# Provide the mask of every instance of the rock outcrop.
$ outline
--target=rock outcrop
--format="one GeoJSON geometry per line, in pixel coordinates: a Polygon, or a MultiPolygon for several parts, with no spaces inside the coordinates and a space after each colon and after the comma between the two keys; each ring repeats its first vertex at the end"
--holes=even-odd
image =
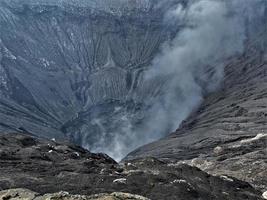
{"type": "Polygon", "coordinates": [[[80,194],[77,198],[89,198],[81,195],[110,194],[104,197],[99,196],[92,199],[132,199],[142,199],[141,197],[122,194],[120,192],[124,193],[137,194],[153,200],[192,200],[224,200],[229,199],[242,200],[246,199],[253,200],[261,200],[262,192],[256,190],[249,184],[231,177],[223,176],[212,176],[194,167],[184,164],[169,164],[159,160],[152,158],[139,159],[119,164],[104,154],[93,154],[79,147],[71,145],[67,143],[59,143],[45,139],[41,139],[25,134],[0,134],[0,190],[7,190],[0,193],[3,200],[15,198],[19,195],[35,199],[55,196],[65,195],[65,197],[59,199],[76,199],[71,194],[80,194]],[[13,188],[26,188],[35,192],[34,193],[27,190],[9,190],[13,188]],[[60,192],[65,191],[70,193],[61,193],[49,195],[48,194],[60,192]],[[39,197],[39,194],[47,194],[43,197],[39,197]]]}
{"type": "Polygon", "coordinates": [[[138,195],[134,195],[126,193],[116,193],[116,192],[109,194],[101,194],[88,196],[84,195],[72,195],[67,192],[57,192],[59,193],[41,195],[35,192],[25,189],[12,189],[8,190],[0,191],[0,199],[3,200],[149,200],[149,199],[138,195]]]}

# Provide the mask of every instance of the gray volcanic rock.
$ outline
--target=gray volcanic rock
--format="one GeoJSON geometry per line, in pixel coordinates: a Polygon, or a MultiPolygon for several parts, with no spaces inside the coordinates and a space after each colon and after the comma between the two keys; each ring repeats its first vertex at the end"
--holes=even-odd
{"type": "Polygon", "coordinates": [[[126,158],[128,160],[139,157],[152,156],[165,160],[176,162],[183,162],[198,167],[212,174],[220,175],[226,174],[251,183],[266,192],[267,187],[267,85],[267,58],[266,49],[267,47],[266,30],[257,35],[255,40],[247,45],[247,50],[244,55],[229,62],[225,69],[225,78],[222,88],[218,91],[206,96],[201,106],[182,124],[178,130],[162,140],[147,145],[129,154],[126,158]]]}
{"type": "Polygon", "coordinates": [[[72,195],[66,192],[57,192],[59,193],[41,195],[35,192],[25,189],[12,189],[8,190],[0,191],[0,199],[3,200],[9,199],[10,200],[19,200],[23,199],[32,200],[150,200],[147,198],[143,197],[126,193],[115,193],[117,192],[110,194],[101,194],[89,196],[81,195],[72,195]]]}
{"type": "MultiPolygon", "coordinates": [[[[153,158],[140,159],[122,164],[118,164],[110,158],[103,154],[93,154],[79,147],[71,145],[67,143],[58,143],[51,141],[24,134],[17,134],[1,134],[0,139],[0,190],[16,188],[25,188],[41,194],[66,191],[72,194],[86,195],[90,195],[102,193],[113,193],[112,196],[121,194],[112,192],[119,192],[137,194],[154,200],[194,200],[224,200],[229,199],[242,200],[246,199],[253,200],[257,200],[261,199],[261,192],[257,191],[247,183],[231,177],[216,177],[203,172],[197,168],[182,164],[175,165],[166,163],[153,158]]],[[[13,190],[9,191],[1,191],[0,195],[14,194],[13,190]]],[[[38,195],[25,191],[30,196],[38,195]]],[[[20,194],[25,196],[25,192],[20,194]]]]}

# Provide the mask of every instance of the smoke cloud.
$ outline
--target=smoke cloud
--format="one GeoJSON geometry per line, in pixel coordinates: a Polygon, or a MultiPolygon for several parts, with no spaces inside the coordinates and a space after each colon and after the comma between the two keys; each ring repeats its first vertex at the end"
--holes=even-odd
{"type": "Polygon", "coordinates": [[[154,110],[159,113],[155,114],[153,111],[153,116],[160,116],[161,120],[157,124],[160,128],[166,124],[171,125],[172,131],[178,126],[181,121],[185,119],[192,110],[201,102],[204,92],[210,92],[218,88],[223,77],[224,66],[226,59],[234,55],[242,53],[244,48],[245,32],[243,20],[237,15],[231,14],[232,8],[227,2],[207,0],[193,3],[188,8],[184,8],[179,4],[176,9],[169,12],[166,16],[165,21],[182,21],[186,27],[181,30],[173,40],[164,44],[159,55],[154,59],[152,65],[145,74],[145,81],[150,82],[156,79],[164,79],[161,77],[166,77],[164,93],[161,98],[161,101],[154,105],[154,110]]]}
{"type": "MultiPolygon", "coordinates": [[[[193,1],[185,6],[183,3],[177,3],[174,9],[169,10],[165,15],[164,22],[167,26],[179,26],[179,30],[176,36],[163,44],[158,55],[153,60],[151,64],[143,74],[142,79],[139,83],[139,87],[142,88],[142,93],[148,94],[143,100],[149,109],[145,111],[145,116],[142,116],[142,125],[138,126],[133,125],[132,116],[125,113],[119,120],[122,135],[114,132],[111,140],[104,142],[103,137],[97,145],[91,150],[96,151],[104,151],[117,160],[119,160],[129,152],[140,146],[158,139],[176,129],[179,125],[201,102],[204,94],[218,89],[224,76],[224,66],[229,58],[242,53],[244,49],[244,42],[246,38],[245,29],[245,15],[252,14],[244,12],[249,8],[253,8],[253,4],[259,3],[259,1],[245,1],[241,0],[231,1],[226,1],[203,0],[199,1],[193,1]],[[143,92],[147,89],[148,92],[143,92]]],[[[137,91],[136,96],[140,95],[137,91]]]]}

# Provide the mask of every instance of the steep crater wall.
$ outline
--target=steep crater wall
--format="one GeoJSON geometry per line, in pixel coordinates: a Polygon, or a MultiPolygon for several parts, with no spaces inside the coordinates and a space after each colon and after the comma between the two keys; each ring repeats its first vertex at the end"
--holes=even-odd
{"type": "MultiPolygon", "coordinates": [[[[137,144],[126,144],[118,149],[114,149],[116,138],[124,137],[125,132],[133,132],[133,126],[138,127],[144,117],[148,99],[155,95],[155,88],[148,85],[143,87],[141,79],[141,75],[157,52],[161,43],[169,37],[174,30],[168,30],[162,23],[162,15],[161,10],[155,9],[149,1],[145,1],[125,4],[119,1],[89,1],[76,3],[71,1],[32,1],[0,1],[0,8],[0,128],[1,132],[13,131],[28,132],[50,138],[62,139],[66,138],[95,151],[105,151],[115,157],[123,157],[120,153],[135,149],[137,144]]],[[[123,140],[130,140],[141,135],[129,135],[123,140]]]]}

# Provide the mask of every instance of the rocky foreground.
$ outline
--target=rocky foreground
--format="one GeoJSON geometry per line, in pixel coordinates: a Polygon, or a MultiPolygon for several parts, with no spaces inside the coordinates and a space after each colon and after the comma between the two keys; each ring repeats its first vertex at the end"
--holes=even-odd
{"type": "Polygon", "coordinates": [[[23,199],[32,200],[60,200],[64,199],[69,200],[116,200],[123,200],[121,199],[130,200],[149,200],[149,199],[138,195],[134,195],[126,193],[117,193],[115,192],[111,194],[100,194],[88,196],[84,195],[72,195],[67,192],[57,192],[59,193],[41,195],[35,192],[25,189],[12,189],[8,190],[2,191],[0,193],[0,198],[3,199],[8,199],[19,200],[23,199]]]}
{"type": "Polygon", "coordinates": [[[104,154],[93,154],[79,147],[66,143],[59,143],[50,140],[37,138],[35,136],[24,134],[0,134],[0,190],[5,190],[0,193],[0,200],[15,199],[78,199],[142,199],[187,200],[195,199],[202,200],[226,199],[243,200],[247,199],[252,200],[262,199],[262,192],[256,190],[249,184],[231,177],[225,176],[212,176],[198,169],[198,168],[183,164],[169,164],[153,158],[145,158],[119,164],[104,154]],[[26,188],[24,189],[9,190],[13,188],[26,188]],[[138,196],[131,195],[128,193],[142,195],[138,196]],[[70,194],[79,194],[77,197],[70,194]]]}

